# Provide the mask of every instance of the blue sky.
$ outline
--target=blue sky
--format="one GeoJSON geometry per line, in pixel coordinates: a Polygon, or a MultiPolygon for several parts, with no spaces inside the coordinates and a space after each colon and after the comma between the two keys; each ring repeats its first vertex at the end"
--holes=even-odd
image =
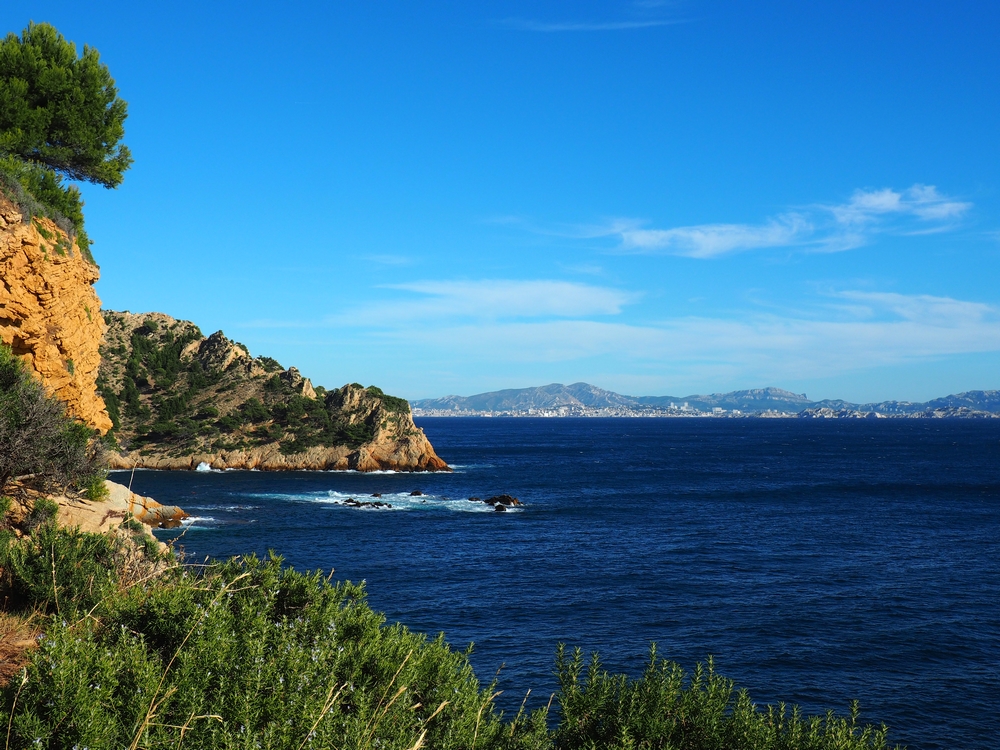
{"type": "Polygon", "coordinates": [[[68,39],[98,48],[130,106],[126,138],[136,162],[117,191],[85,186],[88,228],[103,275],[97,288],[106,308],[164,312],[226,334],[329,387],[357,380],[411,399],[580,380],[633,395],[683,395],[773,385],[821,398],[921,400],[962,390],[1000,388],[1000,9],[994,2],[439,2],[168,2],[153,4],[5,0],[0,14],[6,30],[18,32],[31,20],[52,22],[68,39]]]}

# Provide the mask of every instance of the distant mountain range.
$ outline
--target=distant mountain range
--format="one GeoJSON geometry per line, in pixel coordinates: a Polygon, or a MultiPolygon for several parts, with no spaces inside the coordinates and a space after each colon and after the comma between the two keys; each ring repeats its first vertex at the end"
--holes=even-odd
{"type": "Polygon", "coordinates": [[[452,395],[440,398],[415,400],[410,402],[416,413],[454,414],[507,412],[512,413],[542,412],[560,410],[571,413],[603,411],[640,412],[684,411],[711,412],[721,409],[726,412],[756,413],[773,412],[794,413],[809,412],[821,416],[842,416],[871,413],[886,415],[913,415],[930,412],[958,415],[967,411],[1000,413],[1000,390],[964,392],[922,403],[899,401],[857,404],[840,400],[811,401],[806,395],[772,387],[703,395],[675,396],[627,396],[581,382],[568,385],[554,384],[538,387],[502,390],[465,397],[452,395]]]}

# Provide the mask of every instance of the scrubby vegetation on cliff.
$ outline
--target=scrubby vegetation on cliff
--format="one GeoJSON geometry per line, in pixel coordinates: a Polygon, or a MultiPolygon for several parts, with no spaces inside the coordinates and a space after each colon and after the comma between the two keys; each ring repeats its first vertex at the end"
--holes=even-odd
{"type": "Polygon", "coordinates": [[[411,750],[417,748],[579,750],[646,748],[689,750],[883,750],[886,730],[859,725],[855,708],[850,717],[807,717],[781,706],[760,709],[708,665],[690,675],[652,653],[645,673],[638,679],[605,673],[596,657],[587,666],[579,652],[560,651],[556,662],[560,686],[552,707],[505,716],[494,705],[495,691],[477,681],[465,653],[452,650],[441,636],[432,639],[391,624],[366,604],[363,587],[289,569],[278,559],[239,558],[200,566],[160,568],[152,550],[128,556],[115,538],[68,531],[47,522],[23,540],[0,532],[0,594],[8,605],[4,618],[19,618],[40,634],[28,660],[0,691],[0,709],[8,722],[7,748],[196,748],[200,750],[265,747],[277,750],[312,748],[411,750]]]}
{"type": "Polygon", "coordinates": [[[21,359],[13,355],[10,348],[0,343],[0,497],[12,479],[22,476],[37,489],[64,488],[71,484],[96,495],[100,494],[103,481],[103,451],[95,440],[93,431],[66,414],[65,405],[56,398],[47,394],[42,383],[30,375],[21,359]]]}
{"type": "Polygon", "coordinates": [[[285,369],[271,357],[252,358],[241,344],[229,341],[219,332],[206,339],[196,325],[154,313],[136,315],[107,311],[104,318],[108,326],[98,386],[121,442],[144,453],[183,456],[252,449],[276,444],[284,455],[293,456],[314,447],[345,446],[353,450],[373,441],[379,433],[403,438],[414,432],[406,400],[384,394],[378,387],[352,384],[333,390],[315,387],[293,368],[285,369]]]}

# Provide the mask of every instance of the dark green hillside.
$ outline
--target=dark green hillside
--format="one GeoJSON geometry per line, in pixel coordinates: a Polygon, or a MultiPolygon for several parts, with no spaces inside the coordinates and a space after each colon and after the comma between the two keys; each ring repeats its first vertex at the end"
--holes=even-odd
{"type": "Polygon", "coordinates": [[[108,408],[119,444],[147,455],[186,456],[256,448],[277,445],[283,455],[296,455],[316,446],[357,448],[374,440],[379,432],[387,430],[400,437],[413,430],[407,401],[384,394],[379,388],[352,384],[330,391],[314,386],[294,368],[285,369],[271,357],[252,358],[244,346],[228,340],[220,331],[206,339],[196,325],[157,313],[135,314],[105,311],[107,331],[98,386],[108,408]]]}

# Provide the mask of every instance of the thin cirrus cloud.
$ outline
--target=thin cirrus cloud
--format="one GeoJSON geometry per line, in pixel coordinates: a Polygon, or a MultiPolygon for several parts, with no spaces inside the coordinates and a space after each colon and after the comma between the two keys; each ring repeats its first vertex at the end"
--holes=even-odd
{"type": "Polygon", "coordinates": [[[738,318],[685,317],[638,325],[619,322],[574,319],[566,320],[492,322],[482,325],[459,323],[442,328],[396,331],[409,343],[428,350],[445,346],[481,362],[562,362],[609,356],[618,361],[647,362],[673,375],[697,377],[699,373],[720,368],[747,378],[816,377],[950,355],[1000,351],[1000,310],[990,305],[937,296],[847,291],[833,295],[850,304],[822,316],[812,309],[790,316],[748,313],[738,318]]]}
{"type": "Polygon", "coordinates": [[[681,227],[664,230],[636,228],[621,230],[622,250],[640,253],[647,252],[663,252],[695,258],[710,258],[731,253],[761,248],[785,247],[803,242],[813,231],[813,227],[805,218],[795,214],[788,214],[769,221],[761,225],[729,224],[715,224],[681,227]]]}
{"type": "Polygon", "coordinates": [[[620,240],[619,252],[634,254],[664,254],[703,259],[708,259],[756,249],[775,248],[796,248],[816,252],[835,252],[852,249],[866,244],[877,234],[918,234],[950,230],[971,210],[973,204],[955,199],[939,192],[936,187],[918,184],[904,190],[883,189],[855,191],[848,202],[840,204],[819,204],[783,214],[759,224],[732,224],[722,223],[687,226],[665,229],[646,229],[631,221],[618,219],[605,229],[604,236],[617,236],[620,240]]]}
{"type": "Polygon", "coordinates": [[[555,280],[435,280],[386,285],[381,288],[407,293],[405,299],[398,298],[371,304],[351,315],[376,325],[394,324],[399,321],[427,320],[432,318],[461,319],[564,318],[618,315],[624,306],[638,299],[639,295],[618,289],[588,284],[555,280]]]}
{"type": "Polygon", "coordinates": [[[987,304],[930,295],[907,295],[896,293],[889,293],[854,291],[841,291],[834,296],[853,303],[853,309],[859,314],[869,318],[890,317],[934,326],[938,328],[950,326],[959,327],[966,325],[977,326],[985,322],[998,323],[997,308],[987,304]]]}

